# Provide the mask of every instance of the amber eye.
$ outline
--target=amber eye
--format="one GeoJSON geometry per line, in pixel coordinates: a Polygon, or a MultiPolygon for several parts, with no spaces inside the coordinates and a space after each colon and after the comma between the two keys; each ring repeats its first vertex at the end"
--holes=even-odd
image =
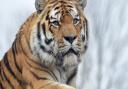
{"type": "Polygon", "coordinates": [[[76,25],[81,21],[77,18],[74,18],[73,20],[73,24],[76,25]]]}
{"type": "Polygon", "coordinates": [[[61,24],[58,23],[60,22],[56,20],[52,22],[52,25],[56,27],[57,27],[61,24]]]}

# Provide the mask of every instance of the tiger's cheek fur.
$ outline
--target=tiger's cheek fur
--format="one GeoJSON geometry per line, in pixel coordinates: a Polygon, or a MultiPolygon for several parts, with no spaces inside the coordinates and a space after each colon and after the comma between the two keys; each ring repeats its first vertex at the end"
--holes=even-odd
{"type": "Polygon", "coordinates": [[[39,26],[35,26],[35,29],[31,31],[31,36],[30,37],[31,41],[30,39],[30,44],[33,54],[38,60],[40,62],[44,64],[44,65],[48,65],[56,63],[55,62],[55,59],[53,54],[52,56],[52,51],[50,50],[53,50],[54,42],[53,41],[49,43],[46,42],[47,40],[52,39],[52,36],[50,32],[47,32],[46,34],[45,30],[47,29],[42,29],[42,26],[39,22],[39,26]]]}

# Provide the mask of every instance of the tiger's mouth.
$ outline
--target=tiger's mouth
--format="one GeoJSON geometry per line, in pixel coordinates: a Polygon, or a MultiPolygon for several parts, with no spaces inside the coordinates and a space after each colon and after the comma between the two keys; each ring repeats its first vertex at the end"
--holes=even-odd
{"type": "Polygon", "coordinates": [[[76,55],[78,58],[80,56],[80,52],[79,51],[75,51],[75,49],[73,49],[72,47],[67,50],[62,52],[58,52],[56,56],[57,59],[59,59],[63,60],[64,57],[68,55],[68,56],[71,55],[76,55]]]}
{"type": "Polygon", "coordinates": [[[63,56],[70,54],[80,55],[79,54],[79,52],[74,50],[75,49],[71,48],[66,52],[65,52],[63,56]]]}
{"type": "Polygon", "coordinates": [[[80,52],[75,50],[75,48],[73,49],[72,47],[62,52],[58,52],[56,56],[56,60],[57,58],[56,63],[56,64],[60,66],[64,66],[71,65],[69,66],[73,65],[71,66],[77,65],[80,61],[80,52]]]}

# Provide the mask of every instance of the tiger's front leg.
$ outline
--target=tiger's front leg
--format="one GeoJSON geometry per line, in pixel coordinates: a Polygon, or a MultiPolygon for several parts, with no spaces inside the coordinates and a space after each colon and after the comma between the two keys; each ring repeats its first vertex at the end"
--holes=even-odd
{"type": "Polygon", "coordinates": [[[62,84],[56,81],[55,82],[53,78],[52,80],[52,77],[48,75],[45,76],[45,72],[42,73],[42,71],[37,71],[35,70],[34,72],[33,68],[27,68],[25,67],[22,72],[23,79],[26,83],[26,85],[24,85],[25,89],[76,89],[74,87],[76,86],[72,87],[70,83],[66,85],[67,84],[62,84]],[[37,75],[33,74],[36,73],[37,73],[37,75]]]}
{"type": "MultiPolygon", "coordinates": [[[[33,88],[31,89],[76,89],[74,87],[64,84],[63,84],[56,82],[48,80],[39,80],[35,82],[34,83],[33,88]]],[[[30,89],[29,87],[28,89],[30,89]]]]}
{"type": "Polygon", "coordinates": [[[76,88],[76,76],[72,79],[73,80],[69,82],[68,85],[72,86],[76,88]]]}

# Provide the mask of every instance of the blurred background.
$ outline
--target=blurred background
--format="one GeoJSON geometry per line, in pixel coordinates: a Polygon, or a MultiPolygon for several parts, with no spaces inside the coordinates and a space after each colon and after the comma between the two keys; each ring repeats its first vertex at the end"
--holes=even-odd
{"type": "Polygon", "coordinates": [[[28,17],[29,16],[35,11],[35,0],[0,0],[0,59],[2,58],[5,53],[11,46],[13,41],[14,41],[16,34],[18,31],[20,27],[25,21],[28,17]]]}
{"type": "MultiPolygon", "coordinates": [[[[85,14],[88,20],[89,24],[89,46],[87,51],[79,68],[79,72],[77,84],[78,84],[78,89],[128,89],[128,0],[88,0],[87,6],[86,6],[85,10],[85,14]]],[[[10,48],[13,41],[18,30],[23,23],[25,21],[27,17],[31,15],[31,13],[35,11],[34,2],[36,1],[32,0],[10,0],[12,1],[6,0],[0,0],[0,52],[0,59],[1,59],[4,53],[10,48]]]]}

